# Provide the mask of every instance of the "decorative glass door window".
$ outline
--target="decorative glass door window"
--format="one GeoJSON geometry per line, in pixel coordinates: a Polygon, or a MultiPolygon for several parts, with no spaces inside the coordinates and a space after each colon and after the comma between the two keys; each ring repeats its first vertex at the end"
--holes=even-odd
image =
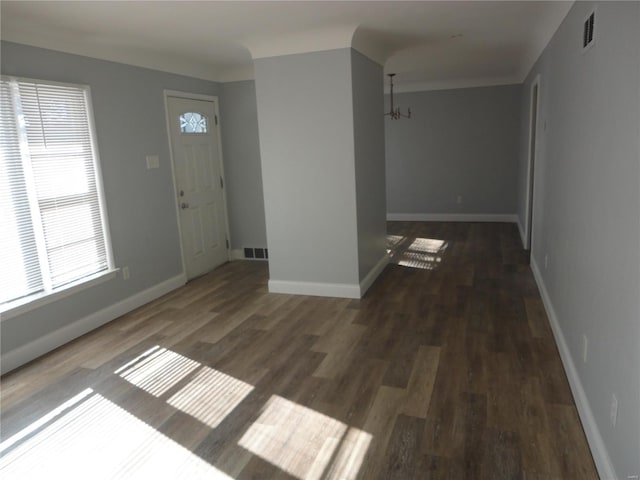
{"type": "Polygon", "coordinates": [[[181,133],[208,133],[208,123],[207,118],[199,113],[195,112],[186,112],[180,115],[180,127],[181,133]]]}

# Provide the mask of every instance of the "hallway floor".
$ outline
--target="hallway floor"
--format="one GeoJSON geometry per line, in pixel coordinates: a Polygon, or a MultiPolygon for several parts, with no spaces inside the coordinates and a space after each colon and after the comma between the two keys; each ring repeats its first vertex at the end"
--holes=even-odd
{"type": "Polygon", "coordinates": [[[2,378],[1,478],[334,479],[465,479],[589,480],[598,478],[547,318],[515,225],[493,223],[388,223],[391,262],[361,301],[267,293],[268,265],[263,262],[233,262],[66,345],[2,378]]]}

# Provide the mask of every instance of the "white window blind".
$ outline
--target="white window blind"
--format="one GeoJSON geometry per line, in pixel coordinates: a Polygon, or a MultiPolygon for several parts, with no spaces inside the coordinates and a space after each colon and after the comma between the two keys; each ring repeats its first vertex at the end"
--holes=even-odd
{"type": "Polygon", "coordinates": [[[68,284],[110,269],[105,221],[101,200],[98,170],[88,104],[88,93],[86,87],[1,78],[0,117],[0,263],[0,304],[38,293],[49,293],[68,284]]]}

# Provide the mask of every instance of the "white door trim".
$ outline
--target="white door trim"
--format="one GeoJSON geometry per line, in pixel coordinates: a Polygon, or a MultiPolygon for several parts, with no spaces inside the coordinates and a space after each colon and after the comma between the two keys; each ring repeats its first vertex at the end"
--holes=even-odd
{"type": "Polygon", "coordinates": [[[182,234],[182,229],[180,223],[180,213],[178,207],[178,192],[171,135],[171,123],[168,105],[168,98],[173,97],[212,102],[217,120],[216,131],[220,172],[224,185],[222,192],[224,223],[226,231],[226,238],[228,242],[227,255],[227,259],[231,261],[231,240],[228,216],[227,200],[226,191],[227,185],[224,170],[224,163],[222,153],[222,142],[220,132],[221,124],[219,110],[219,98],[215,96],[165,89],[163,97],[164,97],[165,116],[170,158],[174,198],[174,205],[179,238],[182,267],[182,274],[186,275],[186,267],[182,234]]]}
{"type": "Polygon", "coordinates": [[[529,118],[527,152],[527,156],[526,203],[526,212],[525,219],[523,244],[524,248],[532,251],[534,233],[533,229],[534,221],[532,217],[532,211],[534,203],[535,188],[536,160],[539,156],[538,153],[539,147],[538,142],[539,138],[540,100],[541,92],[540,83],[540,73],[534,79],[531,85],[529,99],[529,118]],[[533,100],[534,91],[536,91],[536,101],[535,108],[536,116],[535,121],[537,123],[533,126],[533,113],[534,109],[533,100]],[[532,156],[532,143],[534,147],[532,156]],[[531,137],[535,134],[535,138],[531,137]]]}

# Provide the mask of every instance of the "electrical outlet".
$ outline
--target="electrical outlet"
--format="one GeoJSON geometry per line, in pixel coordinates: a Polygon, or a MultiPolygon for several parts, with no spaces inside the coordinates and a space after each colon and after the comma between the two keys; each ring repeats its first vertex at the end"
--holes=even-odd
{"type": "Polygon", "coordinates": [[[128,280],[130,277],[130,273],[129,268],[130,267],[126,266],[122,268],[122,275],[124,280],[128,280]]]}
{"type": "Polygon", "coordinates": [[[612,426],[615,427],[617,423],[618,411],[618,401],[617,397],[614,392],[612,395],[610,409],[610,418],[612,426]]]}
{"type": "Polygon", "coordinates": [[[144,158],[146,159],[147,169],[154,169],[159,168],[159,156],[157,155],[148,155],[144,158]]]}
{"type": "Polygon", "coordinates": [[[583,333],[582,340],[582,355],[583,363],[587,364],[588,344],[588,337],[584,334],[583,333]]]}
{"type": "Polygon", "coordinates": [[[457,204],[462,204],[462,197],[463,196],[459,195],[457,197],[457,204]]]}
{"type": "Polygon", "coordinates": [[[548,254],[545,254],[544,259],[544,265],[545,271],[548,267],[548,254]]]}

